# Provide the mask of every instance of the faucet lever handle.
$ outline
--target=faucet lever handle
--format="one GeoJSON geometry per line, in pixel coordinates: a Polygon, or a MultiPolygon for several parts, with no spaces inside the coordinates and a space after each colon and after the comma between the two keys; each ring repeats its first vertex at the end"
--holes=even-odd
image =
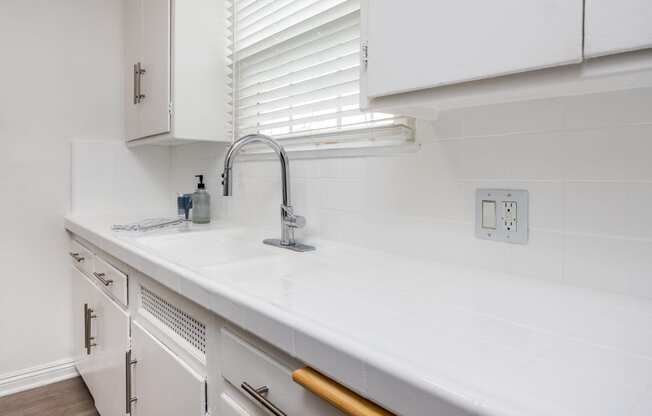
{"type": "Polygon", "coordinates": [[[286,218],[286,223],[289,227],[294,228],[301,228],[305,227],[306,223],[306,221],[305,217],[298,215],[294,215],[294,214],[286,218]]]}
{"type": "Polygon", "coordinates": [[[281,209],[285,212],[286,215],[283,220],[283,223],[288,227],[296,229],[297,228],[302,228],[306,225],[306,221],[305,217],[295,214],[292,206],[281,205],[281,209]]]}

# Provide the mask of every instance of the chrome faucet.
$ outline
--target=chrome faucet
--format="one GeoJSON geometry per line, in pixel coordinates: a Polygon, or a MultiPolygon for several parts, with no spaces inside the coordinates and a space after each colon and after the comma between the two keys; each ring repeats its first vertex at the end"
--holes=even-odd
{"type": "Polygon", "coordinates": [[[306,222],[305,218],[294,213],[291,203],[290,180],[289,161],[286,153],[283,147],[275,140],[267,136],[259,134],[249,134],[235,141],[228,150],[224,163],[224,170],[222,174],[223,196],[232,196],[232,177],[233,163],[235,158],[242,148],[251,143],[260,143],[265,144],[272,148],[279,158],[281,167],[282,201],[280,209],[281,223],[281,239],[265,239],[262,243],[301,252],[314,250],[314,247],[295,242],[294,231],[295,229],[304,227],[306,222]]]}

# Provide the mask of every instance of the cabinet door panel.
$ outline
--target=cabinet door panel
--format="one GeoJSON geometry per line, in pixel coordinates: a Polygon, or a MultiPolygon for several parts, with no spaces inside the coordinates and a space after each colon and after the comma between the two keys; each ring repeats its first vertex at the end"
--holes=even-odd
{"type": "Polygon", "coordinates": [[[129,345],[129,317],[126,313],[83,274],[73,268],[73,302],[75,325],[74,337],[77,369],[84,380],[95,401],[95,406],[102,416],[119,416],[124,415],[125,385],[126,372],[125,368],[124,355],[129,345]],[[84,307],[85,303],[92,311],[93,316],[89,328],[93,345],[89,354],[85,347],[86,330],[84,316],[84,307]]]}
{"type": "Polygon", "coordinates": [[[586,0],[585,39],[585,57],[592,57],[652,47],[652,4],[647,0],[586,0]]]}
{"type": "Polygon", "coordinates": [[[113,416],[124,415],[125,411],[126,371],[124,356],[129,347],[129,315],[97,287],[97,299],[95,311],[96,318],[93,323],[95,345],[92,350],[94,373],[94,393],[95,407],[102,416],[113,416]]]}
{"type": "Polygon", "coordinates": [[[141,115],[140,110],[142,105],[135,102],[137,82],[137,76],[134,72],[134,67],[138,62],[142,61],[141,53],[143,40],[143,8],[142,0],[124,0],[124,53],[124,78],[125,132],[127,141],[142,137],[141,130],[141,115]]]}
{"type": "Polygon", "coordinates": [[[363,3],[364,28],[369,49],[366,94],[369,98],[480,79],[578,62],[582,61],[582,30],[583,8],[582,0],[497,0],[493,1],[407,0],[368,0],[363,3]]]}
{"type": "Polygon", "coordinates": [[[141,137],[145,137],[170,132],[170,115],[169,111],[170,97],[170,56],[171,51],[170,44],[170,0],[143,0],[143,39],[142,56],[145,72],[142,77],[141,92],[146,96],[141,104],[141,137]]]}
{"type": "Polygon", "coordinates": [[[132,359],[137,361],[132,370],[132,395],[138,399],[132,405],[132,416],[203,416],[205,412],[205,384],[204,379],[184,363],[171,351],[157,340],[135,321],[132,326],[132,359]]]}
{"type": "Polygon", "coordinates": [[[93,368],[93,356],[87,353],[85,346],[86,328],[84,314],[84,305],[88,305],[89,308],[94,309],[97,299],[95,291],[96,289],[87,276],[82,273],[73,267],[72,270],[73,295],[74,343],[76,368],[84,380],[92,394],[94,393],[95,379],[93,368]]]}

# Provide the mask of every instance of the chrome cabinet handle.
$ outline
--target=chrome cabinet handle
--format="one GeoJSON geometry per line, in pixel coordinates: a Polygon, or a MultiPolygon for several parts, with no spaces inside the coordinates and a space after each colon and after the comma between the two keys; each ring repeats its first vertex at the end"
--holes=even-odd
{"type": "Polygon", "coordinates": [[[132,411],[132,403],[136,402],[138,398],[132,397],[132,393],[131,382],[132,384],[131,375],[131,370],[132,366],[136,364],[138,360],[132,360],[131,355],[131,350],[127,350],[125,357],[126,381],[126,413],[131,415],[132,411]]]}
{"type": "Polygon", "coordinates": [[[84,342],[87,355],[91,355],[91,348],[97,346],[97,344],[93,342],[95,338],[91,336],[92,327],[91,320],[98,317],[94,313],[93,309],[89,308],[88,304],[86,302],[84,305],[84,342]]]}
{"type": "Polygon", "coordinates": [[[78,253],[76,252],[70,252],[69,255],[75,260],[79,263],[84,262],[85,260],[85,258],[78,253]]]}
{"type": "Polygon", "coordinates": [[[139,85],[139,73],[137,64],[134,64],[133,69],[133,104],[135,105],[139,103],[138,98],[139,94],[138,89],[139,85]]]}
{"type": "Polygon", "coordinates": [[[241,388],[251,396],[255,400],[259,403],[267,410],[271,413],[276,416],[287,416],[286,414],[272,403],[265,397],[269,392],[269,388],[266,386],[262,386],[258,388],[254,388],[246,382],[241,383],[241,388]]]}
{"type": "Polygon", "coordinates": [[[102,283],[106,286],[109,286],[113,284],[115,282],[111,279],[105,279],[105,273],[103,273],[93,272],[93,276],[97,278],[102,283]]]}
{"type": "Polygon", "coordinates": [[[142,102],[146,97],[146,95],[142,94],[142,75],[146,73],[146,69],[142,68],[142,64],[139,62],[134,65],[134,104],[138,104],[142,102]]]}

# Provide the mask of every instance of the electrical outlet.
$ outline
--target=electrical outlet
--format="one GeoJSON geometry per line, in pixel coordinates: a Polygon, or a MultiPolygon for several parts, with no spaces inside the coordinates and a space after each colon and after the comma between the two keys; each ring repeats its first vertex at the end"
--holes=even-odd
{"type": "Polygon", "coordinates": [[[517,203],[514,201],[503,201],[503,214],[502,219],[504,228],[507,233],[516,232],[517,230],[517,222],[518,218],[517,211],[517,203]]]}
{"type": "Polygon", "coordinates": [[[476,222],[475,231],[478,238],[491,240],[525,244],[528,239],[528,190],[479,189],[476,192],[476,222]]]}

